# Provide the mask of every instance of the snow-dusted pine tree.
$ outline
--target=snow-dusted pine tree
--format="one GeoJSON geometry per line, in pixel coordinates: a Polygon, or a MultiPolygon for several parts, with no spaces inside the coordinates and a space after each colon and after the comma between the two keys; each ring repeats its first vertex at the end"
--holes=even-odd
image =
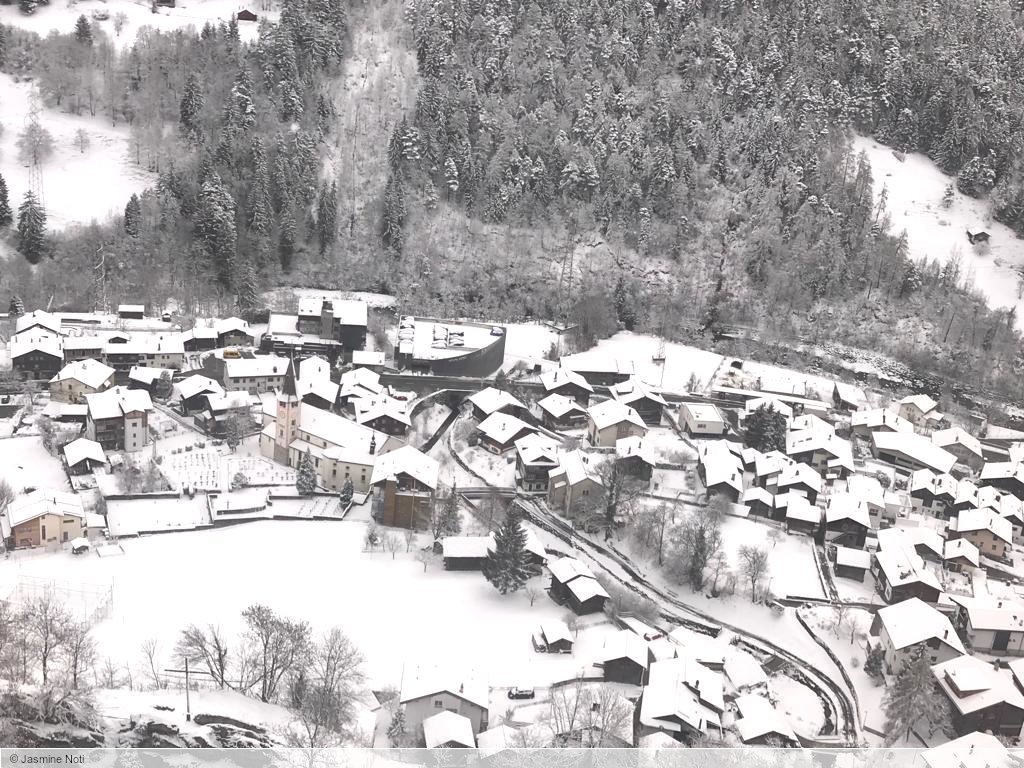
{"type": "Polygon", "coordinates": [[[93,35],[92,28],[89,21],[83,13],[78,18],[75,25],[74,38],[79,43],[89,46],[93,45],[93,35]]]}
{"type": "Polygon", "coordinates": [[[204,96],[201,82],[197,73],[193,72],[188,75],[185,83],[183,96],[180,102],[180,121],[183,133],[188,139],[195,141],[201,134],[201,128],[199,124],[200,113],[204,104],[204,96]]]}
{"type": "Polygon", "coordinates": [[[522,526],[518,508],[512,504],[506,513],[505,518],[495,535],[494,549],[488,553],[483,565],[484,576],[502,595],[517,591],[525,585],[531,574],[527,558],[526,543],[526,533],[522,526]]]}
{"type": "Polygon", "coordinates": [[[347,506],[352,500],[354,493],[354,486],[350,477],[346,481],[339,494],[339,500],[342,506],[347,506]]]}
{"type": "Polygon", "coordinates": [[[13,212],[10,206],[8,189],[5,181],[2,175],[0,175],[0,227],[5,227],[10,226],[13,221],[13,212]]]}
{"type": "Polygon", "coordinates": [[[132,237],[138,237],[140,231],[142,211],[141,210],[141,202],[139,196],[133,192],[125,208],[124,215],[124,227],[127,234],[132,237]]]}
{"type": "Polygon", "coordinates": [[[301,456],[297,470],[296,485],[299,494],[305,496],[312,495],[316,489],[316,475],[311,456],[308,450],[301,456]]]}
{"type": "Polygon", "coordinates": [[[925,646],[921,643],[897,674],[894,683],[887,690],[883,702],[886,718],[885,729],[888,743],[910,738],[912,729],[918,725],[926,726],[929,735],[939,731],[948,731],[951,717],[949,701],[937,688],[925,646]]]}
{"type": "Polygon", "coordinates": [[[18,249],[30,264],[38,264],[45,252],[46,213],[35,194],[31,190],[26,193],[24,200],[19,208],[17,229],[18,233],[18,249]]]}
{"type": "Polygon", "coordinates": [[[10,317],[15,319],[24,315],[24,306],[21,298],[17,295],[12,295],[10,300],[8,313],[10,317]]]}

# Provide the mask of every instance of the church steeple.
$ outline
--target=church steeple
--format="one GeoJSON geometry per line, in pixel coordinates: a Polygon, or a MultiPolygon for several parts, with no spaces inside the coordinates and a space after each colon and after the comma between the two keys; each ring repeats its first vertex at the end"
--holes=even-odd
{"type": "Polygon", "coordinates": [[[297,393],[295,371],[294,360],[290,358],[288,365],[282,390],[282,394],[289,397],[297,397],[297,393]]]}

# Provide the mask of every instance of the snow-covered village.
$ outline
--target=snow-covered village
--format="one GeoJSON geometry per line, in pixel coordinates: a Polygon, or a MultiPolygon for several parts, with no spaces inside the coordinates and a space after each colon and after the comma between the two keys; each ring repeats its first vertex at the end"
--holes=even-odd
{"type": "Polygon", "coordinates": [[[1024,756],[1024,230],[1023,12],[1012,0],[966,4],[600,0],[535,3],[456,0],[0,0],[0,486],[0,749],[124,749],[110,765],[140,768],[136,750],[263,749],[298,755],[305,768],[366,749],[367,762],[518,765],[575,749],[652,759],[651,765],[814,761],[829,767],[1014,768],[1024,756]]]}

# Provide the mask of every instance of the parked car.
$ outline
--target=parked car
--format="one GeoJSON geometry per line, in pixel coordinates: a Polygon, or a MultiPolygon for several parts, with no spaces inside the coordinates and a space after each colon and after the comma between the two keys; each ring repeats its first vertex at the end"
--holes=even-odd
{"type": "Polygon", "coordinates": [[[511,687],[508,692],[508,699],[531,699],[535,698],[535,690],[531,688],[527,689],[525,688],[511,687]]]}

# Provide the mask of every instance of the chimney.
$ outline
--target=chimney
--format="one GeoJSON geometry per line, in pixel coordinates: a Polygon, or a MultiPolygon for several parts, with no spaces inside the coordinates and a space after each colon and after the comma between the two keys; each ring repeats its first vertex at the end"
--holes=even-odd
{"type": "Polygon", "coordinates": [[[997,604],[998,609],[1003,607],[1003,601],[1000,599],[997,604]]]}
{"type": "Polygon", "coordinates": [[[943,634],[943,639],[948,639],[948,629],[944,629],[943,634]]]}
{"type": "Polygon", "coordinates": [[[376,442],[375,435],[371,435],[371,439],[370,443],[369,450],[370,455],[374,455],[376,451],[376,442]]]}

